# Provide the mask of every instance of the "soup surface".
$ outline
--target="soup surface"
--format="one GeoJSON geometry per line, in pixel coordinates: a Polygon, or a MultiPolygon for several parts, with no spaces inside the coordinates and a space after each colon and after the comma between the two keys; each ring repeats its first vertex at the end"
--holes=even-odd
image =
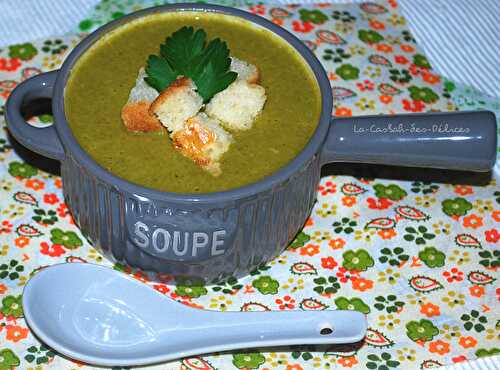
{"type": "Polygon", "coordinates": [[[136,184],[163,191],[190,193],[224,191],[257,181],[271,174],[286,164],[300,152],[312,135],[317,125],[321,109],[319,89],[312,73],[299,54],[278,37],[239,18],[217,14],[196,12],[153,14],[110,33],[94,44],[76,64],[71,73],[65,92],[65,113],[73,133],[79,143],[96,162],[114,174],[136,184]],[[167,134],[150,133],[134,134],[127,131],[122,124],[120,113],[134,84],[139,69],[144,66],[149,54],[158,54],[160,44],[171,34],[185,25],[206,29],[209,40],[218,37],[227,42],[231,55],[258,66],[261,73],[261,85],[266,89],[267,99],[263,112],[258,116],[251,129],[243,132],[231,132],[235,140],[221,160],[222,176],[213,177],[176,151],[167,134]]]}

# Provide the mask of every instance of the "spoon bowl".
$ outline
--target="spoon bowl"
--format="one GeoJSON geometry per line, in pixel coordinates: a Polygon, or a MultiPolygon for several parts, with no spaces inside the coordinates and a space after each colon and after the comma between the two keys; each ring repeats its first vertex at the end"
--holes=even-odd
{"type": "Polygon", "coordinates": [[[334,344],[359,342],[364,337],[367,325],[365,316],[361,312],[327,310],[319,311],[220,312],[196,309],[177,303],[127,275],[106,267],[85,263],[69,263],[51,266],[40,271],[26,284],[23,295],[24,315],[29,326],[40,339],[55,350],[69,357],[88,363],[109,366],[132,366],[156,363],[204,353],[256,347],[307,344],[334,344]]]}

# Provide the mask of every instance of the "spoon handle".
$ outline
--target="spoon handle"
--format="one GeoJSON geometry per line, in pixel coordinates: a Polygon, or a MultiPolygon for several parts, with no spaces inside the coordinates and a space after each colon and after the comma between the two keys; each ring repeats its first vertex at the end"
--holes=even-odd
{"type": "Polygon", "coordinates": [[[204,311],[200,317],[191,322],[196,334],[190,333],[191,329],[185,327],[184,334],[186,338],[190,338],[188,345],[192,348],[196,346],[192,338],[202,338],[203,346],[200,342],[200,347],[205,347],[208,342],[210,348],[203,348],[204,352],[228,350],[257,347],[310,344],[329,344],[352,343],[358,342],[364,338],[367,327],[366,316],[358,311],[338,310],[325,310],[323,311],[281,311],[259,312],[222,312],[204,311]]]}

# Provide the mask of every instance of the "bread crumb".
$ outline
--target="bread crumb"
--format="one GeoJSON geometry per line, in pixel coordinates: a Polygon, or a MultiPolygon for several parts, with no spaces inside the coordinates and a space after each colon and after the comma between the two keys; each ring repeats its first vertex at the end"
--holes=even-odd
{"type": "Polygon", "coordinates": [[[140,68],[135,85],[130,92],[128,100],[121,112],[122,121],[127,130],[134,132],[150,132],[164,130],[159,120],[153,115],[149,113],[149,108],[152,101],[158,97],[158,92],[147,84],[144,80],[146,73],[144,68],[140,68]]]}
{"type": "Polygon", "coordinates": [[[239,80],[245,80],[249,83],[253,84],[257,84],[260,79],[260,73],[257,67],[254,65],[241,60],[234,57],[231,57],[230,71],[236,72],[239,80]]]}
{"type": "Polygon", "coordinates": [[[214,176],[218,176],[222,173],[219,160],[228,149],[233,140],[232,136],[224,130],[216,120],[210,118],[204,113],[198,113],[197,115],[188,119],[185,124],[183,129],[175,132],[172,137],[175,148],[183,155],[191,159],[202,168],[214,176]]]}
{"type": "Polygon", "coordinates": [[[220,120],[223,126],[231,130],[246,130],[250,129],[257,115],[262,111],[266,98],[265,90],[261,85],[251,84],[244,80],[235,80],[229,87],[215,95],[206,107],[206,113],[212,118],[220,120]]]}
{"type": "Polygon", "coordinates": [[[196,91],[196,87],[192,80],[184,77],[180,77],[175,81],[156,98],[152,103],[149,111],[159,119],[162,125],[166,127],[172,134],[179,130],[183,129],[185,121],[194,116],[199,112],[203,105],[203,99],[196,91]]]}

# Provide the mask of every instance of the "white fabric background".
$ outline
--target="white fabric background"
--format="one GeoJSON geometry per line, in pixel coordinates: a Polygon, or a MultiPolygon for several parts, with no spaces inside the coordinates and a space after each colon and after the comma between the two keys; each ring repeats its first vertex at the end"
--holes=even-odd
{"type": "MultiPolygon", "coordinates": [[[[399,0],[405,16],[410,24],[411,29],[419,44],[423,48],[437,72],[457,82],[473,86],[490,95],[500,97],[500,27],[498,21],[500,17],[500,0],[399,0]]],[[[76,24],[87,14],[99,0],[0,0],[0,47],[6,45],[64,33],[74,29],[76,24]]],[[[281,3],[301,2],[302,3],[313,2],[319,0],[277,0],[281,3]]],[[[361,0],[328,0],[332,2],[361,2],[361,0]]]]}

